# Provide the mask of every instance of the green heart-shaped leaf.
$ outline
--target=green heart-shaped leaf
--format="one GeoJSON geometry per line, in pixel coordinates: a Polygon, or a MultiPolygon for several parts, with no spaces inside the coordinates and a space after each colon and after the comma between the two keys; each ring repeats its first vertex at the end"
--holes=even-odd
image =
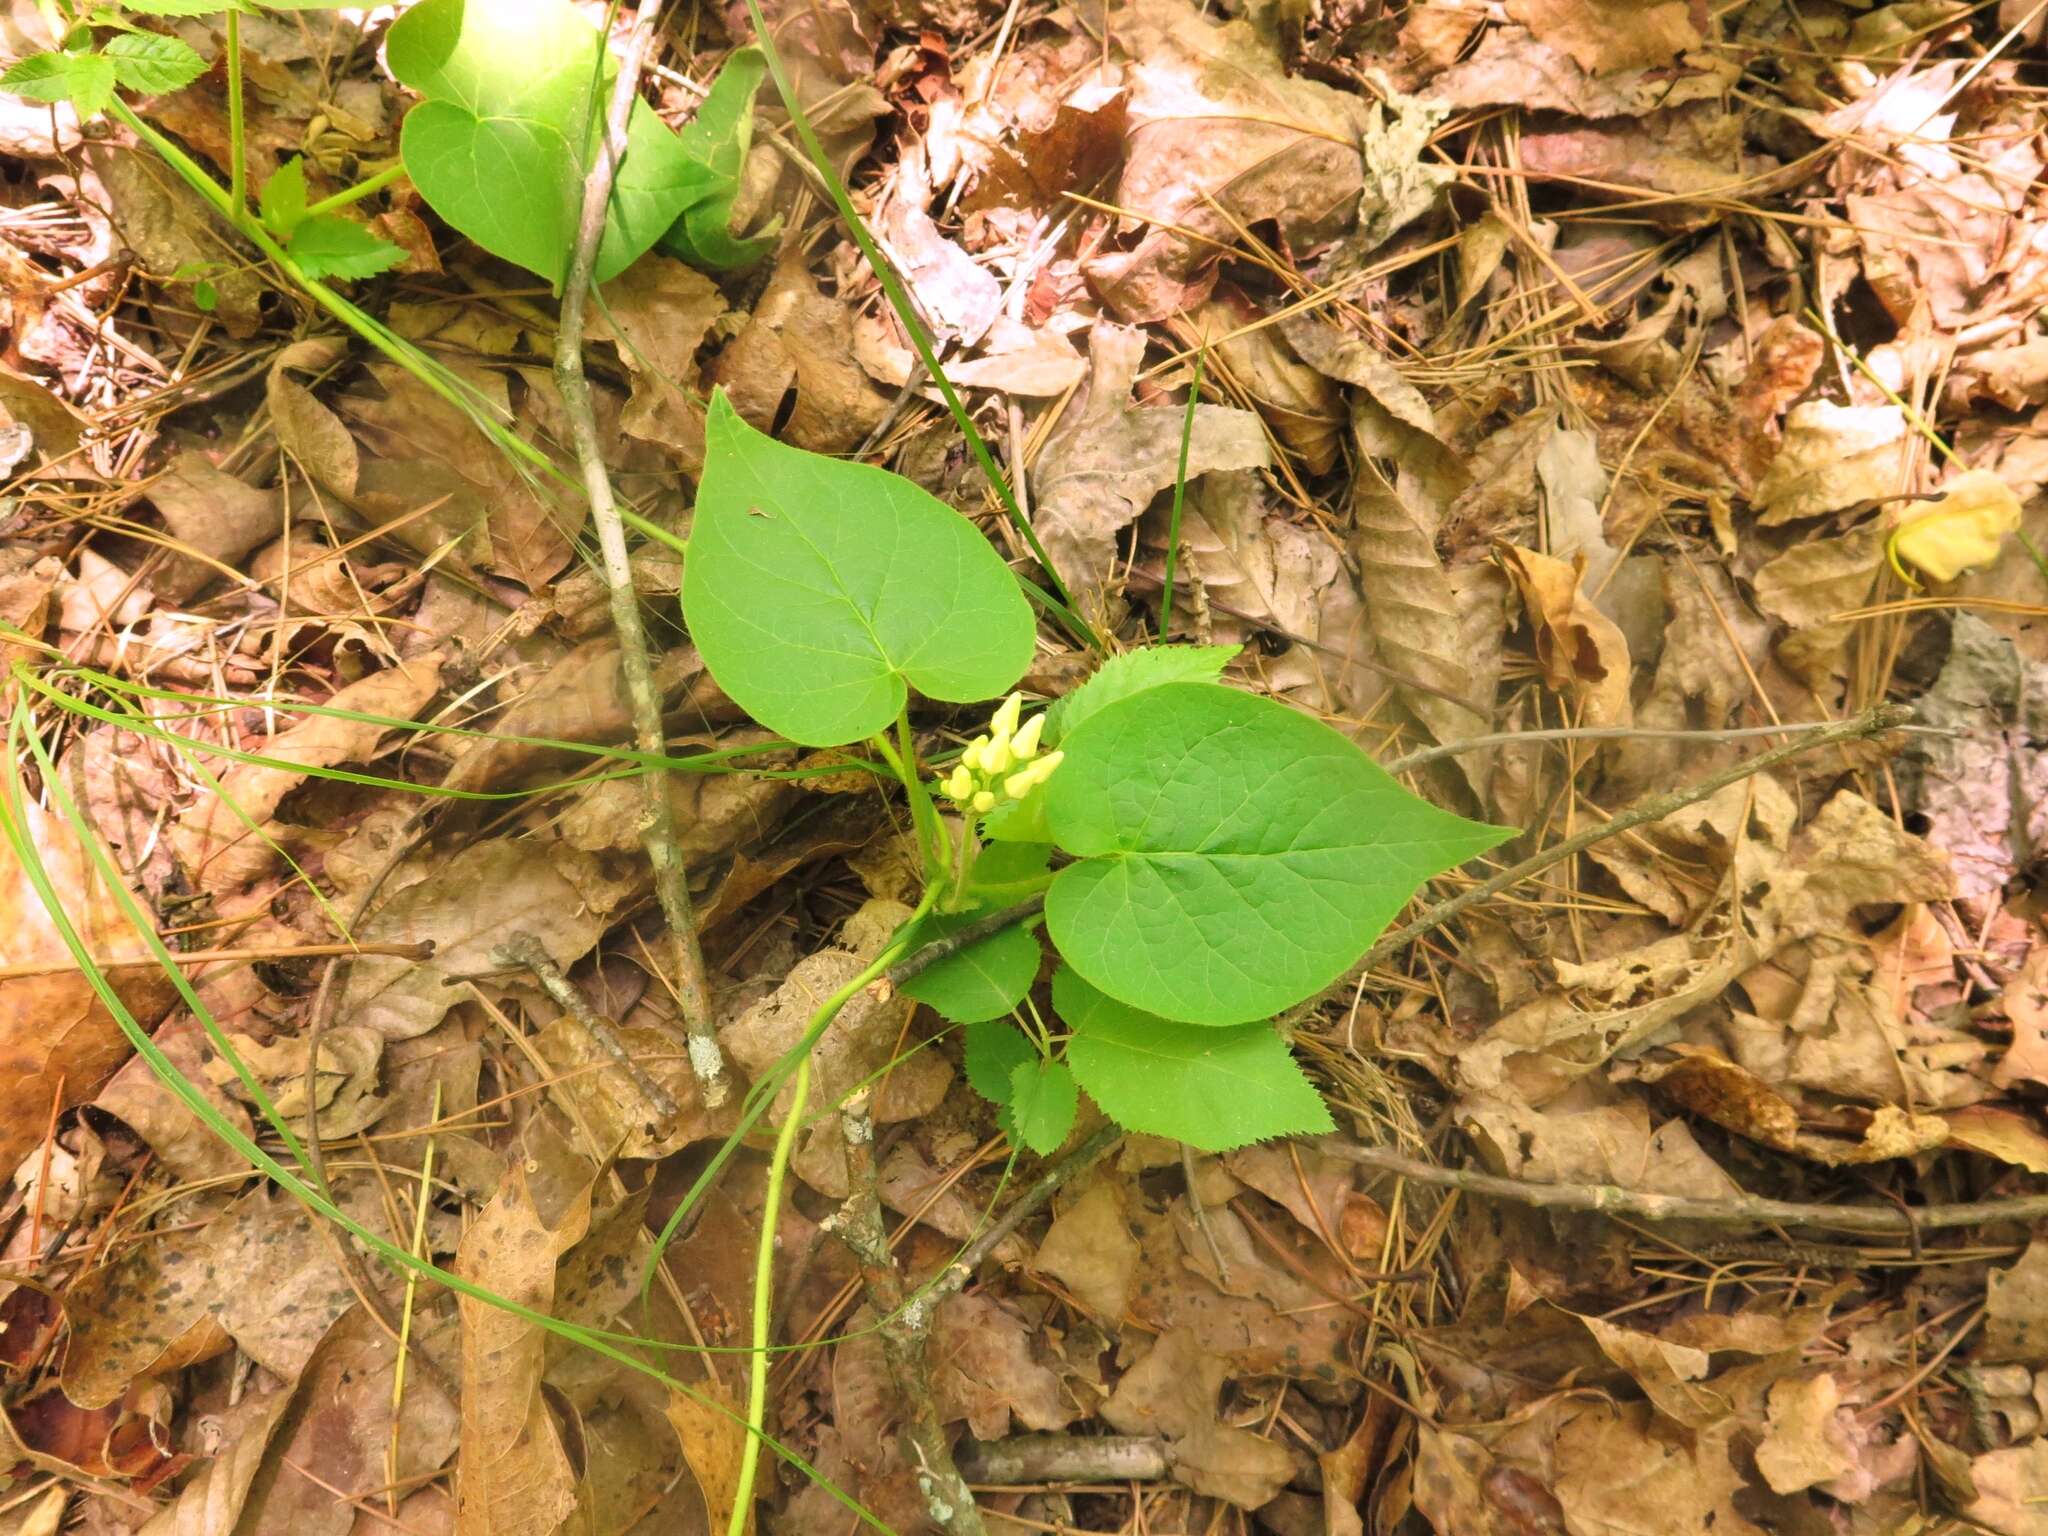
{"type": "Polygon", "coordinates": [[[696,266],[720,270],[749,265],[773,249],[780,218],[764,233],[745,239],[735,239],[731,230],[733,208],[751,139],[755,96],[766,73],[766,56],[755,46],[736,49],[725,61],[694,118],[677,133],[692,162],[692,190],[688,206],[661,240],[663,249],[696,266]]]}
{"type": "Polygon", "coordinates": [[[1046,903],[1048,933],[1076,972],[1110,996],[1176,1020],[1223,1026],[1267,1017],[1332,983],[1368,946],[1425,880],[1494,846],[1512,833],[1464,820],[1410,794],[1338,732],[1281,704],[1213,684],[1177,683],[1151,688],[1109,705],[1062,739],[1066,759],[1047,784],[1047,816],[1056,843],[1078,859],[1053,880],[1046,903]]]}
{"type": "MultiPolygon", "coordinates": [[[[386,54],[393,75],[426,98],[403,120],[400,147],[408,175],[422,196],[447,223],[484,248],[561,285],[573,245],[586,173],[616,66],[595,30],[564,0],[423,0],[391,26],[386,54]]],[[[636,102],[628,123],[628,152],[619,169],[595,272],[599,283],[621,272],[664,233],[692,198],[691,161],[686,149],[643,102],[636,102]]]]}
{"type": "Polygon", "coordinates": [[[721,391],[715,391],[708,411],[705,458],[686,563],[683,600],[690,633],[715,680],[736,703],[767,729],[807,746],[843,745],[887,729],[906,703],[908,686],[937,701],[976,702],[1002,694],[1021,676],[1033,653],[1035,621],[1014,576],[974,524],[909,481],[873,466],[834,460],[779,443],[744,423],[721,391]]]}
{"type": "Polygon", "coordinates": [[[1173,1022],[1128,1006],[1095,990],[1069,967],[1062,967],[1053,978],[1053,998],[1058,1015],[1073,1031],[1066,1057],[1075,1078],[1109,1117],[1127,1129],[1180,1141],[1211,1154],[1282,1135],[1315,1134],[1335,1129],[1327,1107],[1274,1029],[1263,1023],[1220,1029],[1173,1022]]]}

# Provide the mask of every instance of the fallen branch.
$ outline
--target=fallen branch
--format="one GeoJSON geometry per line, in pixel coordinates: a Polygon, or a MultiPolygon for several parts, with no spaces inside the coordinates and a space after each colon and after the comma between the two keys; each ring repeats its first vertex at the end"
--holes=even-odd
{"type": "Polygon", "coordinates": [[[1330,1155],[1414,1181],[1539,1208],[1607,1213],[1654,1222],[1672,1221],[1797,1226],[1909,1238],[1917,1231],[1974,1226],[1994,1222],[2030,1222],[2048,1215],[2048,1194],[1919,1207],[1801,1203],[1744,1195],[1716,1199],[1656,1194],[1607,1185],[1538,1183],[1461,1168],[1444,1168],[1385,1149],[1325,1142],[1318,1145],[1330,1155]]]}
{"type": "Polygon", "coordinates": [[[938,962],[966,947],[1042,911],[1045,898],[1041,892],[1009,907],[975,920],[919,949],[888,971],[888,979],[893,987],[900,990],[903,984],[938,962]]]}
{"type": "Polygon", "coordinates": [[[1020,1435],[993,1442],[968,1444],[961,1458],[961,1470],[974,1484],[1033,1485],[1048,1483],[1099,1483],[1162,1480],[1170,1473],[1170,1460],[1163,1440],[1138,1436],[1090,1436],[1054,1433],[1020,1435]]]}
{"type": "Polygon", "coordinates": [[[607,1056],[624,1071],[650,1107],[665,1124],[672,1124],[681,1111],[675,1100],[627,1051],[609,1021],[595,1012],[533,934],[516,930],[496,953],[530,971],[553,1002],[576,1021],[607,1056]]]}
{"type": "Polygon", "coordinates": [[[1819,727],[1777,747],[1733,765],[1685,789],[1642,799],[1610,818],[1546,848],[1424,911],[1413,921],[1384,935],[1337,987],[1341,987],[1470,908],[1607,839],[1647,823],[1659,821],[1734,784],[1811,751],[1883,734],[1910,721],[1913,713],[1901,705],[1880,705],[1850,720],[1819,727]]]}
{"type": "MultiPolygon", "coordinates": [[[[660,756],[665,744],[660,702],[625,538],[624,524],[604,463],[582,354],[586,310],[615,174],[625,149],[626,129],[662,0],[642,0],[609,102],[603,139],[585,187],[577,238],[564,288],[553,367],[598,538],[614,627],[620,643],[620,666],[640,752],[660,756]]],[[[674,986],[685,1029],[690,1061],[708,1108],[723,1104],[730,1082],[715,1031],[711,992],[664,774],[642,775],[645,797],[643,839],[653,870],[655,889],[670,939],[674,986]]]]}
{"type": "Polygon", "coordinates": [[[904,1408],[903,1438],[931,1520],[952,1536],[986,1536],[972,1492],[958,1469],[932,1391],[927,1345],[937,1300],[927,1295],[906,1303],[902,1279],[892,1255],[880,1201],[869,1093],[863,1089],[841,1107],[841,1124],[850,1193],[842,1208],[825,1223],[847,1246],[856,1260],[869,1306],[880,1320],[879,1332],[884,1358],[904,1408]]]}

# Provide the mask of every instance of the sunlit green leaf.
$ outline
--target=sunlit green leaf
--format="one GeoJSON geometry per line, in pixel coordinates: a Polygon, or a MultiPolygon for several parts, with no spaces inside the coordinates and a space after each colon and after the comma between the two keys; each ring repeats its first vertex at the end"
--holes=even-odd
{"type": "Polygon", "coordinates": [[[395,245],[379,238],[363,226],[336,215],[312,215],[299,222],[286,245],[287,252],[309,278],[362,279],[386,270],[403,260],[403,252],[395,245]]]}
{"type": "Polygon", "coordinates": [[[718,271],[750,265],[773,249],[780,221],[759,235],[737,240],[731,230],[733,207],[751,140],[755,96],[766,72],[766,59],[759,49],[748,45],[729,55],[692,121],[677,132],[690,159],[692,191],[688,206],[662,239],[661,248],[694,265],[718,271]]]}
{"type": "MultiPolygon", "coordinates": [[[[614,64],[595,29],[564,0],[422,0],[391,27],[386,54],[393,75],[426,98],[405,117],[400,151],[412,183],[439,215],[469,239],[559,285],[564,280],[614,64]]],[[[644,102],[636,102],[628,125],[628,150],[616,179],[595,275],[600,283],[619,273],[667,231],[692,196],[690,156],[644,102]]]]}
{"type": "Polygon", "coordinates": [[[45,52],[22,57],[0,77],[0,90],[31,100],[50,103],[69,102],[82,118],[90,118],[104,111],[112,100],[116,81],[115,64],[103,55],[65,52],[45,52]]]}
{"type": "Polygon", "coordinates": [[[971,703],[1001,694],[1022,674],[1034,650],[1035,621],[1013,574],[973,523],[914,484],[876,467],[822,457],[777,442],[746,424],[719,390],[709,405],[705,453],[682,595],[690,633],[713,677],[735,702],[768,729],[809,746],[842,745],[887,729],[905,704],[910,686],[932,699],[971,703]]]}
{"type": "Polygon", "coordinates": [[[1127,1129],[1180,1141],[1213,1153],[1277,1136],[1327,1132],[1334,1128],[1328,1109],[1275,1030],[1267,1023],[1220,1028],[1172,1022],[1109,998],[1064,966],[1053,977],[1054,1006],[1072,1032],[1066,1058],[1077,1080],[1106,1115],[1127,1129]]]}
{"type": "Polygon", "coordinates": [[[180,90],[204,73],[207,65],[198,52],[181,40],[153,32],[127,32],[108,41],[101,53],[112,64],[119,87],[153,96],[180,90]]]}
{"type": "Polygon", "coordinates": [[[1022,1145],[1042,1157],[1056,1151],[1073,1126],[1079,1101],[1074,1076],[1065,1063],[1034,1058],[1013,1068],[1008,1108],[1013,1135],[1022,1145]]]}
{"type": "Polygon", "coordinates": [[[1173,683],[1145,690],[1107,706],[1061,740],[1066,759],[1047,785],[1047,816],[1057,844],[1077,859],[1054,878],[1047,897],[1048,930],[1061,954],[1085,979],[1111,996],[1171,1018],[1215,1026],[1266,1018],[1329,985],[1361,955],[1425,880],[1498,844],[1510,831],[1466,821],[1409,793],[1340,733],[1277,702],[1211,683],[1173,683]]]}

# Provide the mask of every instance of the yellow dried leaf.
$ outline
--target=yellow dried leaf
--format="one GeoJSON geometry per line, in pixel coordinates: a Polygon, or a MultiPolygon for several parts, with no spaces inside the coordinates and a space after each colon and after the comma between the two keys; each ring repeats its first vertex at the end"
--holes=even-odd
{"type": "Polygon", "coordinates": [[[1909,516],[1892,535],[1887,549],[1895,569],[1910,566],[1939,581],[1953,581],[1963,570],[1995,561],[2005,535],[2019,530],[2022,510],[2016,494],[1997,475],[1985,470],[1971,470],[1949,484],[1942,496],[1909,516]]]}

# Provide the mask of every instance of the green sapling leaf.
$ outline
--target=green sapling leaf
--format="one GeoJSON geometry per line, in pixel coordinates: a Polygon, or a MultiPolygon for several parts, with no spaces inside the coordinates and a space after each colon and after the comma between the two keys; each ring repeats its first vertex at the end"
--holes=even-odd
{"type": "Polygon", "coordinates": [[[295,156],[276,169],[265,182],[258,196],[258,210],[265,226],[281,239],[287,239],[305,216],[308,203],[307,181],[302,157],[295,156]]]}
{"type": "Polygon", "coordinates": [[[764,727],[807,746],[840,746],[888,729],[906,703],[910,686],[942,702],[974,702],[1002,694],[1024,672],[1034,649],[1035,620],[1012,572],[971,521],[904,478],[872,466],[830,459],[777,442],[745,423],[719,389],[708,407],[706,446],[682,594],[686,621],[704,662],[724,691],[764,727]]]}
{"type": "Polygon", "coordinates": [[[22,57],[0,77],[0,89],[29,100],[52,103],[69,102],[83,119],[98,115],[111,103],[117,79],[113,61],[100,54],[64,52],[43,52],[22,57]]]}
{"type": "Polygon", "coordinates": [[[1053,1001],[1060,1018],[1073,1031],[1065,1057],[1076,1079],[1106,1115],[1127,1129],[1180,1141],[1211,1154],[1282,1135],[1315,1134],[1335,1129],[1327,1107],[1276,1031],[1265,1023],[1222,1028],[1177,1023],[1123,1004],[1095,989],[1067,966],[1053,977],[1053,1001]]]}
{"type": "MultiPolygon", "coordinates": [[[[1023,999],[1036,979],[1042,953],[1034,924],[1019,923],[981,939],[936,962],[903,985],[904,993],[930,1006],[951,1022],[966,1024],[1006,1017],[1023,999]]],[[[919,928],[919,942],[935,940],[987,915],[993,906],[955,914],[934,914],[919,928]]]]}
{"type": "Polygon", "coordinates": [[[1047,785],[1047,815],[1054,839],[1077,860],[1056,874],[1047,896],[1047,930],[1064,958],[1101,992],[1171,1019],[1225,1026],[1269,1017],[1331,983],[1358,958],[1425,880],[1500,843],[1511,830],[1469,822],[1412,795],[1340,733],[1277,702],[1207,683],[1173,683],[1145,690],[1103,708],[1062,740],[1066,759],[1047,785]]]}
{"type": "Polygon", "coordinates": [[[722,66],[694,119],[677,132],[690,160],[691,201],[660,241],[661,249],[699,267],[722,271],[752,264],[774,248],[781,219],[756,236],[736,240],[731,229],[734,204],[751,141],[755,97],[766,72],[766,58],[756,46],[735,49],[722,66]]]}
{"type": "MultiPolygon", "coordinates": [[[[616,65],[596,31],[566,0],[421,0],[389,29],[386,57],[393,75],[426,98],[405,117],[400,152],[413,185],[444,220],[482,247],[561,286],[574,242],[588,163],[616,65]]],[[[666,232],[693,197],[690,155],[644,102],[636,102],[629,120],[627,153],[619,169],[595,272],[599,283],[617,275],[666,232]]]]}
{"type": "Polygon", "coordinates": [[[111,39],[101,52],[112,63],[118,86],[141,94],[154,95],[178,91],[204,73],[207,65],[198,52],[180,39],[155,33],[135,31],[111,39]]]}
{"type": "Polygon", "coordinates": [[[398,264],[405,256],[398,246],[376,236],[368,228],[340,216],[323,214],[302,218],[286,243],[287,252],[309,278],[367,279],[398,264]]]}
{"type": "Polygon", "coordinates": [[[1073,1126],[1078,1106],[1078,1094],[1073,1074],[1064,1062],[1045,1060],[1036,1057],[1013,1068],[1008,1109],[1016,1140],[1033,1152],[1044,1157],[1057,1150],[1073,1126]]]}

